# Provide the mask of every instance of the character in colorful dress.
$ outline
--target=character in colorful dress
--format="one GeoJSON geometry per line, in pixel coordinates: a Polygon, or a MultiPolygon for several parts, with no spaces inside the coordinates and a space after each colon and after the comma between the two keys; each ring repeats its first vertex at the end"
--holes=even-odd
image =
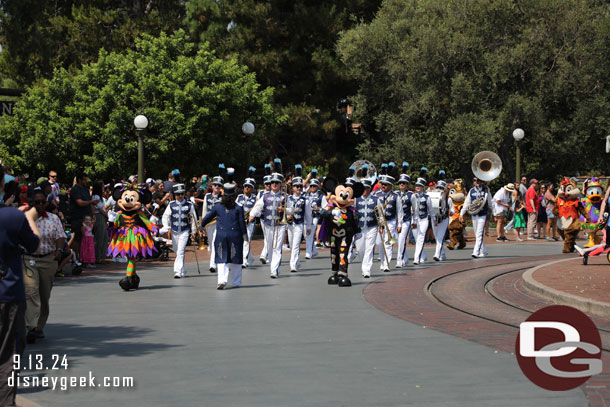
{"type": "Polygon", "coordinates": [[[596,235],[597,231],[603,229],[604,225],[598,222],[600,217],[600,212],[602,200],[604,193],[603,188],[597,178],[593,177],[589,182],[585,181],[584,188],[585,195],[582,200],[585,210],[589,215],[590,221],[586,221],[584,216],[580,216],[581,225],[581,229],[587,233],[590,241],[584,245],[585,248],[592,247],[599,244],[601,242],[601,238],[596,235]]]}
{"type": "Polygon", "coordinates": [[[151,257],[156,250],[152,234],[157,232],[158,228],[147,218],[142,209],[146,204],[152,200],[152,195],[145,184],[133,185],[125,182],[120,186],[115,187],[112,195],[120,209],[114,222],[114,234],[109,244],[108,255],[114,257],[123,257],[128,259],[126,277],[120,280],[119,284],[123,290],[138,289],[140,279],[136,272],[136,256],[151,257]]]}
{"type": "Polygon", "coordinates": [[[558,219],[557,223],[560,234],[564,240],[563,253],[573,252],[575,249],[575,241],[580,229],[581,221],[580,223],[579,214],[585,217],[586,222],[590,222],[589,215],[585,210],[585,207],[579,198],[580,192],[575,182],[564,177],[560,185],[557,199],[557,203],[553,209],[555,215],[558,219]]]}

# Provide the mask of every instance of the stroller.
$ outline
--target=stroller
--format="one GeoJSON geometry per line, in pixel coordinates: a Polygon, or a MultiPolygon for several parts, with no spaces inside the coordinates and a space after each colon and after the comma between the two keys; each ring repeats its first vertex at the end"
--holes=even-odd
{"type": "Polygon", "coordinates": [[[588,257],[593,256],[605,255],[610,264],[610,247],[606,243],[607,232],[607,228],[603,228],[603,238],[601,243],[586,249],[581,248],[575,244],[575,250],[583,257],[582,261],[583,265],[588,265],[588,257]]]}

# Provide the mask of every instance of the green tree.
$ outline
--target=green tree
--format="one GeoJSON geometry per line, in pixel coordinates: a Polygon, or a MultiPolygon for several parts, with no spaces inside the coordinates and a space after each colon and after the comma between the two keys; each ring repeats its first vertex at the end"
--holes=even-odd
{"type": "Polygon", "coordinates": [[[427,165],[434,170],[445,169],[449,175],[471,177],[470,162],[476,152],[487,149],[499,153],[504,165],[502,182],[514,178],[514,142],[511,134],[515,127],[524,128],[526,136],[521,145],[523,155],[522,173],[539,178],[553,178],[560,174],[573,174],[606,170],[603,139],[610,125],[610,94],[607,82],[610,72],[607,56],[610,52],[610,17],[606,2],[571,0],[559,2],[552,0],[486,0],[474,2],[455,0],[386,0],[374,20],[343,33],[336,48],[360,86],[354,97],[357,117],[365,123],[367,138],[359,147],[360,155],[378,162],[407,160],[415,167],[427,165]]]}
{"type": "Polygon", "coordinates": [[[338,100],[356,91],[356,85],[337,56],[335,45],[340,32],[353,26],[359,21],[370,21],[380,4],[381,0],[347,0],[297,1],[271,0],[263,2],[254,0],[192,0],[187,3],[185,25],[194,38],[209,42],[222,58],[234,56],[257,74],[257,78],[263,86],[273,86],[276,90],[273,101],[278,111],[287,117],[287,121],[279,130],[272,152],[286,158],[290,162],[298,162],[306,159],[310,162],[337,161],[336,137],[341,125],[335,107],[338,100]]]}
{"type": "Polygon", "coordinates": [[[157,35],[161,32],[172,32],[180,27],[185,14],[185,0],[93,0],[85,2],[72,0],[1,0],[0,5],[0,41],[2,48],[0,55],[0,73],[7,78],[14,79],[22,85],[29,85],[42,78],[50,78],[55,68],[63,67],[73,73],[84,64],[94,62],[101,47],[109,51],[121,51],[127,48],[133,48],[136,38],[143,33],[157,35]]]}
{"type": "Polygon", "coordinates": [[[23,171],[33,173],[62,168],[62,173],[73,174],[81,168],[91,175],[123,177],[137,170],[137,144],[132,121],[137,114],[145,114],[150,121],[145,137],[145,166],[150,176],[163,176],[173,168],[179,168],[189,174],[214,173],[220,159],[244,173],[247,165],[245,142],[240,126],[247,119],[258,125],[252,140],[252,155],[261,162],[266,156],[262,149],[271,142],[268,135],[284,119],[275,113],[270,102],[273,92],[272,87],[260,90],[254,75],[234,59],[222,60],[217,58],[207,44],[197,45],[189,41],[183,30],[170,36],[162,35],[157,38],[147,35],[136,41],[136,49],[121,53],[100,51],[98,61],[83,67],[75,76],[62,68],[55,71],[53,78],[31,88],[20,101],[15,116],[0,117],[0,152],[8,163],[23,171]]]}

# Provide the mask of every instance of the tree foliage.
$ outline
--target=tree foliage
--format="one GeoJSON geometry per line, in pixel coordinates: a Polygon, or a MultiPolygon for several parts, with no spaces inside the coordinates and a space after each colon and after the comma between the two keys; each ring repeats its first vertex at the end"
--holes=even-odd
{"type": "Polygon", "coordinates": [[[606,170],[603,139],[610,125],[610,91],[607,80],[610,74],[610,14],[606,2],[578,0],[557,1],[551,0],[484,0],[480,1],[450,0],[386,0],[374,20],[343,33],[336,49],[360,86],[354,98],[357,108],[356,114],[365,124],[369,136],[359,147],[360,155],[378,162],[407,160],[414,166],[427,165],[435,169],[446,169],[449,175],[471,177],[470,162],[475,153],[487,149],[498,153],[504,162],[503,180],[514,178],[514,151],[513,128],[520,127],[525,130],[525,138],[521,143],[523,162],[522,171],[531,176],[552,178],[559,174],[571,174],[606,170]]]}
{"type": "Polygon", "coordinates": [[[340,125],[335,106],[339,99],[356,91],[357,88],[334,50],[340,32],[354,26],[359,21],[370,21],[380,4],[381,0],[332,0],[287,2],[283,0],[258,1],[254,0],[192,0],[187,3],[185,24],[193,37],[205,41],[209,41],[220,57],[234,56],[257,74],[257,78],[263,86],[275,87],[274,103],[279,111],[287,117],[287,122],[279,130],[273,152],[296,162],[306,159],[319,162],[336,159],[336,148],[335,141],[340,125]]]}
{"type": "Polygon", "coordinates": [[[150,121],[145,136],[145,164],[151,176],[162,176],[175,167],[193,174],[215,171],[220,160],[233,164],[243,163],[243,172],[247,164],[245,138],[241,131],[241,124],[248,119],[258,127],[251,141],[253,155],[261,160],[265,157],[262,148],[270,143],[266,133],[283,122],[270,105],[273,88],[260,89],[253,74],[234,59],[222,60],[216,57],[207,44],[197,45],[188,41],[185,31],[178,31],[170,36],[162,35],[157,38],[146,35],[136,41],[136,48],[123,53],[100,51],[97,62],[84,66],[75,76],[62,68],[55,71],[53,77],[30,89],[18,104],[15,116],[3,116],[0,120],[0,152],[5,151],[7,161],[22,170],[33,172],[60,168],[62,173],[73,174],[80,169],[103,176],[124,176],[137,170],[137,143],[132,119],[138,114],[145,114],[150,121]]]}
{"type": "Polygon", "coordinates": [[[72,72],[79,69],[84,64],[95,61],[102,46],[108,51],[120,51],[134,46],[136,38],[143,33],[157,35],[162,32],[172,32],[180,27],[185,14],[184,0],[93,0],[85,2],[73,0],[1,0],[0,41],[2,48],[0,55],[0,72],[7,78],[15,80],[22,85],[29,85],[42,78],[50,78],[55,68],[63,67],[72,72]]]}

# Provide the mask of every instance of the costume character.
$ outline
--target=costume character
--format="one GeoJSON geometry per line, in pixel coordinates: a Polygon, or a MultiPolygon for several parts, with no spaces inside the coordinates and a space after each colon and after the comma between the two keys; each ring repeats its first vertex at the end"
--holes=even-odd
{"type": "Polygon", "coordinates": [[[454,213],[450,218],[449,228],[450,242],[447,246],[448,249],[452,250],[457,247],[457,249],[462,249],[467,246],[464,236],[464,231],[466,226],[465,222],[461,222],[459,219],[459,215],[465,200],[465,191],[462,179],[456,179],[450,187],[449,196],[453,203],[454,213]]]}
{"type": "Polygon", "coordinates": [[[575,241],[580,229],[581,223],[578,214],[582,214],[587,222],[590,222],[589,214],[587,213],[583,204],[579,198],[580,191],[574,181],[564,177],[560,185],[557,198],[557,203],[553,209],[555,216],[558,218],[557,225],[561,236],[564,240],[563,253],[573,252],[575,249],[575,241]]]}
{"type": "Polygon", "coordinates": [[[358,221],[354,205],[355,199],[361,196],[364,190],[364,186],[359,182],[354,182],[350,187],[344,184],[340,184],[332,177],[326,177],[323,184],[323,190],[328,192],[327,199],[328,203],[326,207],[320,211],[320,218],[324,220],[320,232],[323,237],[330,238],[331,252],[331,263],[332,275],[328,280],[328,284],[337,284],[340,286],[351,286],[351,282],[348,277],[348,251],[352,243],[354,236],[359,232],[358,221]]]}
{"type": "Polygon", "coordinates": [[[120,256],[128,259],[126,277],[120,280],[119,284],[123,290],[138,289],[140,279],[136,272],[136,256],[151,257],[157,250],[154,244],[153,235],[158,229],[144,214],[142,207],[152,200],[152,195],[145,184],[133,185],[123,181],[123,184],[114,188],[112,196],[117,203],[119,210],[115,219],[113,236],[109,244],[108,255],[114,257],[120,256]]]}
{"type": "Polygon", "coordinates": [[[590,222],[586,222],[584,216],[580,216],[581,225],[581,229],[586,231],[589,238],[589,242],[583,246],[586,248],[593,247],[601,242],[601,238],[596,235],[597,231],[604,228],[604,224],[598,223],[600,216],[600,212],[602,201],[604,194],[603,188],[596,177],[593,177],[589,182],[585,180],[584,187],[585,196],[582,198],[582,202],[590,218],[590,222]]]}

